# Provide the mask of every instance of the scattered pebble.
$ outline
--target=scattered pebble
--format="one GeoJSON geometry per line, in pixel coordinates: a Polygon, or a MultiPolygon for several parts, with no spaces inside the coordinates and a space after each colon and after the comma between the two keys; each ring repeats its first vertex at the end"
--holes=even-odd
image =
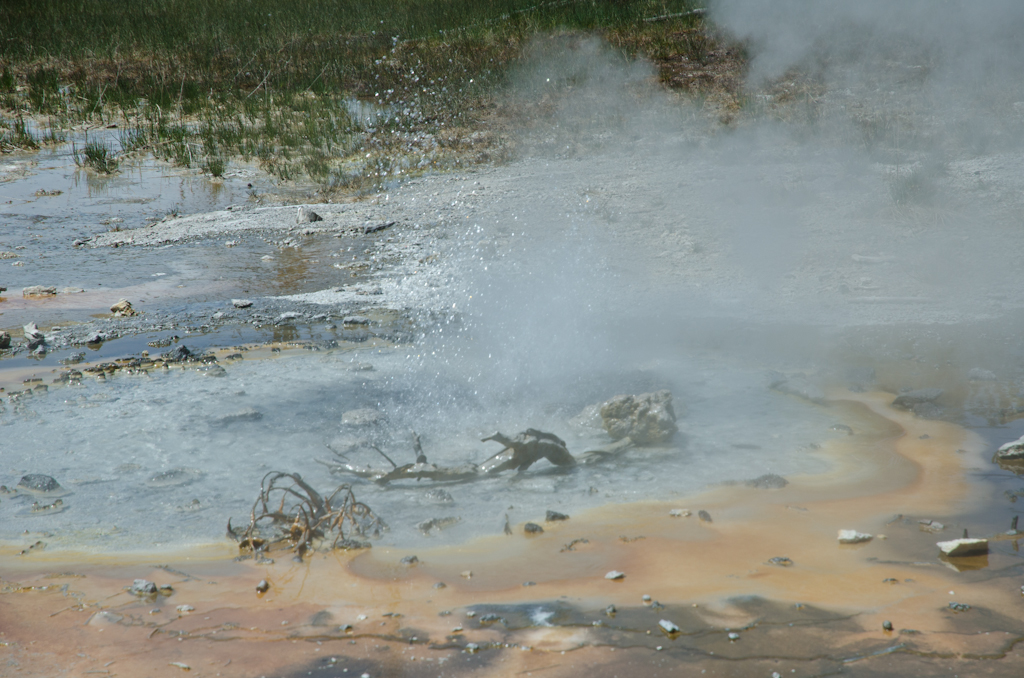
{"type": "Polygon", "coordinates": [[[893,626],[890,620],[884,620],[882,626],[885,631],[891,631],[893,630],[893,626]]]}
{"type": "Polygon", "coordinates": [[[689,517],[693,514],[691,511],[684,509],[673,509],[668,513],[672,517],[689,517]]]}
{"type": "Polygon", "coordinates": [[[729,640],[732,642],[739,640],[740,636],[739,634],[734,632],[730,632],[728,635],[729,640]]]}
{"type": "Polygon", "coordinates": [[[794,563],[790,558],[786,557],[774,557],[768,560],[769,564],[777,565],[785,567],[792,566],[794,563]]]}
{"type": "Polygon", "coordinates": [[[250,307],[254,304],[251,300],[245,299],[232,299],[232,305],[236,308],[241,309],[250,307]]]}
{"type": "Polygon", "coordinates": [[[415,555],[409,555],[411,556],[406,556],[401,559],[400,563],[407,566],[411,566],[415,565],[419,563],[419,558],[415,555]]]}
{"type": "Polygon", "coordinates": [[[625,573],[616,570],[612,570],[605,574],[605,579],[610,580],[620,580],[625,578],[625,573]]]}
{"type": "Polygon", "coordinates": [[[709,513],[705,510],[701,510],[698,512],[698,516],[701,521],[710,523],[713,522],[711,517],[709,513]]]}
{"type": "Polygon", "coordinates": [[[186,604],[181,605],[177,606],[176,610],[182,614],[186,614],[195,610],[193,606],[186,604]]]}
{"type": "Polygon", "coordinates": [[[524,526],[524,532],[528,535],[534,535],[541,534],[544,532],[543,528],[539,525],[531,522],[527,522],[524,526]]]}
{"type": "Polygon", "coordinates": [[[259,582],[256,586],[257,593],[262,594],[268,591],[270,586],[268,582],[264,579],[259,582]]]}
{"type": "Polygon", "coordinates": [[[948,605],[949,609],[953,610],[957,612],[965,612],[971,609],[971,605],[954,602],[950,602],[948,605]]]}
{"type": "Polygon", "coordinates": [[[468,643],[465,647],[465,651],[468,653],[473,654],[479,651],[479,645],[472,643],[468,643]]]}

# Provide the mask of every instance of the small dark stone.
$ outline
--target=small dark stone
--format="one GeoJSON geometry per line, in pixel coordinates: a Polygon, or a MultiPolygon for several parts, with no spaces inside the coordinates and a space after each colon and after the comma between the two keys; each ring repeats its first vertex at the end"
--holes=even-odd
{"type": "Polygon", "coordinates": [[[565,514],[550,510],[547,510],[546,515],[546,522],[561,521],[569,520],[569,516],[565,514]]]}
{"type": "Polygon", "coordinates": [[[494,613],[483,614],[479,619],[479,623],[482,625],[488,625],[500,622],[504,623],[505,620],[499,615],[494,613]]]}
{"type": "Polygon", "coordinates": [[[418,557],[414,555],[403,557],[400,561],[400,563],[407,566],[411,566],[415,565],[419,563],[418,557]]]}
{"type": "Polygon", "coordinates": [[[531,581],[526,581],[528,582],[524,582],[523,585],[525,587],[535,586],[536,584],[535,582],[531,581]]]}
{"type": "Polygon", "coordinates": [[[706,522],[713,522],[711,517],[709,513],[705,510],[699,510],[698,515],[700,520],[706,522]]]}
{"type": "Polygon", "coordinates": [[[882,625],[884,630],[887,631],[891,631],[893,630],[893,626],[890,620],[885,620],[882,625]]]}
{"type": "Polygon", "coordinates": [[[927,388],[923,389],[911,390],[901,393],[891,404],[892,407],[903,410],[914,410],[917,406],[934,403],[943,393],[943,390],[938,388],[927,388]]]}
{"type": "Polygon", "coordinates": [[[605,613],[607,616],[614,617],[617,612],[615,605],[611,604],[605,609],[605,613]]]}
{"type": "Polygon", "coordinates": [[[269,589],[269,583],[264,579],[259,582],[256,586],[257,593],[261,594],[266,593],[269,589]]]}
{"type": "Polygon", "coordinates": [[[19,480],[17,487],[28,491],[45,493],[59,491],[63,489],[55,479],[49,476],[41,474],[27,474],[19,480]]]}
{"type": "Polygon", "coordinates": [[[774,557],[769,560],[769,563],[776,565],[788,567],[793,565],[794,563],[790,558],[786,557],[774,557]]]}
{"type": "Polygon", "coordinates": [[[443,582],[438,582],[433,585],[434,590],[435,589],[443,589],[447,587],[447,585],[443,582]]]}
{"type": "Polygon", "coordinates": [[[540,525],[530,522],[529,522],[524,525],[524,532],[529,535],[541,534],[545,531],[543,529],[540,525]]]}
{"type": "Polygon", "coordinates": [[[965,612],[971,609],[971,605],[954,602],[950,602],[948,606],[951,610],[958,612],[965,612]]]}

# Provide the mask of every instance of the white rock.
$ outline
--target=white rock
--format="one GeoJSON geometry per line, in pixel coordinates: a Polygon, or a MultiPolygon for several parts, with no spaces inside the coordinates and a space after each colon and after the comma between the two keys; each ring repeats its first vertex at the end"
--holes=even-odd
{"type": "Polygon", "coordinates": [[[246,299],[232,299],[232,305],[236,308],[247,308],[253,306],[253,301],[246,299]]]}
{"type": "Polygon", "coordinates": [[[668,620],[659,620],[659,625],[665,633],[670,634],[674,634],[679,632],[680,630],[678,626],[672,622],[668,620]]]}
{"type": "Polygon", "coordinates": [[[605,579],[612,580],[620,580],[625,578],[625,573],[616,570],[612,570],[605,575],[605,579]]]}
{"type": "Polygon", "coordinates": [[[184,614],[194,611],[195,608],[193,606],[186,604],[178,605],[176,609],[179,613],[184,614]]]}
{"type": "Polygon", "coordinates": [[[996,455],[999,459],[1024,459],[1024,435],[1021,438],[1003,445],[998,448],[996,455]]]}
{"type": "Polygon", "coordinates": [[[977,539],[965,538],[941,542],[936,543],[942,553],[948,557],[957,557],[988,554],[988,539],[977,539]]]}
{"type": "Polygon", "coordinates": [[[838,541],[843,544],[853,544],[862,543],[870,541],[873,537],[871,534],[863,533],[853,530],[839,530],[838,535],[838,541]]]}
{"type": "Polygon", "coordinates": [[[692,515],[691,510],[681,509],[671,509],[669,515],[672,517],[688,517],[692,515]]]}

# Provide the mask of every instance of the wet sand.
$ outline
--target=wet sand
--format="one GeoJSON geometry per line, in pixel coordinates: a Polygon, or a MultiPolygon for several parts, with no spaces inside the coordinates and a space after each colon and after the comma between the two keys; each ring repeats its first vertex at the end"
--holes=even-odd
{"type": "Polygon", "coordinates": [[[942,562],[934,542],[958,537],[964,526],[957,520],[992,499],[964,469],[981,464],[982,440],[964,428],[889,409],[891,394],[835,392],[830,406],[855,435],[829,442],[820,452],[835,463],[829,474],[794,478],[780,491],[728,485],[673,503],[610,505],[545,526],[544,534],[528,538],[517,524],[513,536],[496,535],[452,548],[409,550],[390,548],[318,554],[299,564],[287,553],[274,553],[275,563],[236,562],[234,544],[226,543],[167,553],[82,554],[36,547],[18,556],[37,536],[1,549],[0,637],[9,675],[171,675],[188,669],[192,675],[252,676],[329,675],[413,676],[460,675],[514,676],[749,675],[1021,675],[1024,656],[1016,647],[1024,637],[1024,606],[1015,541],[996,541],[989,556],[942,562]],[[173,595],[143,600],[124,590],[137,577],[173,586],[173,595]],[[870,543],[844,546],[836,542],[839,528],[876,534],[870,543]],[[921,518],[947,524],[939,535],[921,530],[921,518]],[[657,625],[662,618],[678,625],[682,633],[669,638],[657,625]],[[413,553],[421,561],[411,568],[398,562],[413,553]],[[614,568],[626,578],[611,582],[603,576],[614,568]],[[673,508],[690,509],[691,517],[670,517],[673,508]],[[966,612],[950,610],[950,601],[971,605],[966,612]],[[263,578],[271,588],[260,596],[254,587],[263,578]],[[792,559],[790,567],[771,563],[775,556],[792,559]],[[707,510],[713,522],[700,521],[697,510],[707,510]]]}

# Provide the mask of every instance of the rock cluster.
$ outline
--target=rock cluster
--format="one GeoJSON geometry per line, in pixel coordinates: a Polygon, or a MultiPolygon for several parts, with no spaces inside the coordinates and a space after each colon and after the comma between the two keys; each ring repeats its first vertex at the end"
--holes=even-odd
{"type": "Polygon", "coordinates": [[[655,392],[636,395],[619,395],[601,404],[600,413],[603,427],[615,441],[628,437],[636,445],[649,445],[667,442],[677,432],[676,417],[672,402],[672,393],[666,389],[655,392]]]}

